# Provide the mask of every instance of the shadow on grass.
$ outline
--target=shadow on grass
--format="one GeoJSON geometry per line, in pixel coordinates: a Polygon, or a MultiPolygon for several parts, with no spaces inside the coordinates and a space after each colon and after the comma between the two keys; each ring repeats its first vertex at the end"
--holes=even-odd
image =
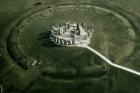
{"type": "Polygon", "coordinates": [[[50,37],[50,33],[52,32],[49,31],[44,32],[40,33],[38,39],[41,43],[43,46],[48,47],[63,47],[61,46],[60,46],[51,41],[50,37]]]}

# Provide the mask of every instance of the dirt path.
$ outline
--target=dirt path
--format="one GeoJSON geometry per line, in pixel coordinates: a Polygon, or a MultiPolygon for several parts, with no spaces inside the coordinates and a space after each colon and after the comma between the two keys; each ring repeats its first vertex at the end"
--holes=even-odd
{"type": "Polygon", "coordinates": [[[122,66],[114,63],[100,53],[94,49],[87,45],[81,45],[83,46],[79,46],[77,47],[82,47],[87,49],[91,51],[101,58],[107,63],[112,66],[126,71],[132,73],[136,75],[139,75],[140,77],[140,72],[134,70],[127,67],[122,66]]]}

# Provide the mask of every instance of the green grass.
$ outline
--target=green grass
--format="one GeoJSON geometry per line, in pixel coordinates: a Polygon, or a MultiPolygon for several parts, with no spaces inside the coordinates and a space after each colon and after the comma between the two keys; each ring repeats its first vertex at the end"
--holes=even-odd
{"type": "MultiPolygon", "coordinates": [[[[139,80],[140,78],[123,71],[108,67],[110,68],[107,70],[109,78],[102,78],[96,77],[97,73],[96,72],[100,73],[100,71],[104,70],[104,62],[96,56],[89,51],[85,49],[79,48],[49,47],[42,46],[40,41],[37,40],[39,33],[50,30],[50,24],[68,21],[68,20],[75,21],[83,21],[87,24],[94,27],[96,32],[93,35],[92,42],[90,45],[102,53],[107,57],[115,61],[115,62],[131,68],[139,70],[139,63],[140,59],[139,58],[139,30],[140,19],[133,15],[129,14],[127,19],[132,20],[132,23],[135,23],[134,26],[136,25],[135,30],[137,41],[132,35],[132,33],[129,33],[127,27],[122,21],[115,17],[111,14],[107,14],[103,15],[104,13],[100,12],[96,12],[91,10],[86,10],[87,12],[83,10],[78,10],[60,12],[60,11],[56,12],[51,16],[47,17],[33,16],[33,23],[18,37],[17,35],[13,35],[14,39],[20,38],[20,43],[22,50],[21,54],[18,49],[17,51],[18,46],[14,47],[16,45],[9,46],[12,55],[18,59],[23,56],[22,53],[26,56],[33,58],[42,60],[43,64],[37,67],[27,70],[21,68],[15,64],[13,59],[9,57],[4,43],[7,43],[6,36],[9,32],[4,31],[10,23],[18,17],[16,16],[21,16],[24,11],[44,5],[47,6],[63,4],[69,3],[70,4],[87,3],[95,5],[106,6],[110,6],[110,8],[116,11],[121,12],[120,8],[114,9],[114,6],[118,6],[130,12],[135,14],[140,15],[139,8],[139,0],[133,0],[135,1],[127,0],[108,0],[100,2],[99,0],[82,0],[76,1],[72,0],[66,1],[68,0],[48,0],[46,1],[40,0],[42,3],[42,5],[35,6],[34,4],[39,1],[27,0],[22,1],[16,0],[11,1],[7,0],[8,1],[1,1],[0,6],[0,22],[1,20],[0,26],[1,32],[0,36],[2,36],[6,39],[0,40],[1,44],[0,48],[2,56],[0,59],[6,58],[5,64],[0,65],[2,70],[0,72],[3,72],[0,76],[0,81],[4,82],[4,86],[7,93],[18,93],[24,89],[28,91],[28,87],[30,88],[28,93],[43,93],[47,91],[49,93],[69,93],[104,93],[110,91],[110,93],[140,93],[139,86],[139,80]],[[90,80],[86,78],[82,81],[78,80],[55,80],[53,77],[51,80],[46,77],[40,77],[40,73],[45,70],[52,71],[62,74],[66,71],[70,72],[70,74],[74,74],[77,69],[83,73],[81,74],[87,75],[87,73],[93,73],[95,79],[90,80]],[[32,82],[34,82],[32,87],[29,87],[32,82]],[[110,80],[108,85],[108,79],[110,80]],[[105,87],[109,87],[109,91],[107,88],[105,87]]],[[[124,11],[123,14],[128,15],[124,11]]],[[[18,64],[19,61],[16,60],[18,64]]]]}

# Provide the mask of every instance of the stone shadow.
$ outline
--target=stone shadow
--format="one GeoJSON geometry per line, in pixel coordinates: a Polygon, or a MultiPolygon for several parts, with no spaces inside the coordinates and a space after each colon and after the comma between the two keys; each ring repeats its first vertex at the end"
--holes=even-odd
{"type": "Polygon", "coordinates": [[[62,46],[55,44],[52,40],[51,42],[50,35],[51,37],[51,32],[49,31],[44,32],[40,33],[37,39],[40,41],[43,46],[48,47],[62,47],[62,46]]]}

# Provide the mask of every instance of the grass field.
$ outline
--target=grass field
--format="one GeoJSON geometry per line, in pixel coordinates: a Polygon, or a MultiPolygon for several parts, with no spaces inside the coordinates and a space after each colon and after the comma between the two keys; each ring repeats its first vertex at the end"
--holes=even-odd
{"type": "Polygon", "coordinates": [[[139,45],[140,41],[139,34],[140,26],[139,9],[140,9],[139,5],[140,1],[138,0],[72,0],[46,0],[48,1],[42,0],[23,0],[25,1],[17,0],[11,0],[1,1],[0,6],[0,74],[0,84],[2,84],[4,88],[4,93],[57,93],[55,92],[62,93],[140,93],[139,87],[140,83],[140,77],[134,75],[129,73],[112,67],[107,64],[97,56],[92,53],[86,49],[80,48],[74,48],[54,46],[49,47],[48,39],[46,36],[47,32],[50,31],[50,27],[54,24],[64,23],[69,21],[74,22],[83,22],[90,27],[95,30],[92,36],[90,46],[97,50],[115,63],[140,71],[139,45]],[[41,64],[32,68],[27,69],[26,67],[27,63],[29,63],[34,60],[39,60],[41,64]]]}

